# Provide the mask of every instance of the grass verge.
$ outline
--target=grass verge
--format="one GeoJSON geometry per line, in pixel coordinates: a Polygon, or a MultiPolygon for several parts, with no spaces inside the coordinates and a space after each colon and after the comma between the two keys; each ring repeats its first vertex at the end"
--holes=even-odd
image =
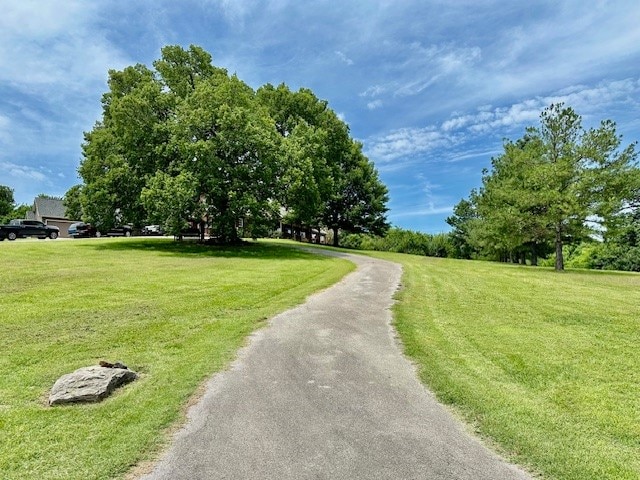
{"type": "Polygon", "coordinates": [[[573,480],[640,479],[640,275],[614,272],[572,271],[559,274],[547,269],[386,253],[370,253],[377,257],[403,264],[403,288],[398,294],[394,312],[395,324],[407,353],[418,365],[420,376],[442,402],[453,406],[480,434],[496,444],[503,454],[547,478],[573,480]]]}
{"type": "Polygon", "coordinates": [[[0,244],[0,399],[0,477],[4,480],[45,479],[108,479],[121,476],[137,462],[151,458],[165,440],[163,433],[180,418],[185,404],[204,379],[227,366],[248,335],[276,313],[303,301],[311,293],[332,284],[354,268],[349,262],[309,254],[275,245],[257,244],[236,248],[215,248],[157,239],[93,239],[69,241],[15,242],[0,244]],[[83,366],[95,364],[101,359],[123,362],[143,376],[100,404],[46,407],[48,390],[59,376],[83,366]]]}

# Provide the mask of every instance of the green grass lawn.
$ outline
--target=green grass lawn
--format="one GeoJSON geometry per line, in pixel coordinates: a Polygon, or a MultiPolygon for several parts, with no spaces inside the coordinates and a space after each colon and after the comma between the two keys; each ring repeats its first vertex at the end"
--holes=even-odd
{"type": "Polygon", "coordinates": [[[256,244],[240,248],[202,247],[196,244],[154,239],[92,239],[71,241],[3,242],[0,246],[0,473],[2,480],[49,479],[107,479],[122,476],[133,464],[152,457],[167,439],[167,431],[184,415],[184,406],[205,378],[228,365],[248,334],[265,323],[265,319],[304,300],[308,295],[335,282],[354,267],[348,262],[309,254],[276,245],[256,244]],[[122,361],[143,376],[100,404],[47,407],[48,391],[58,377],[80,367],[96,364],[99,360],[122,361]]]}
{"type": "MultiPolygon", "coordinates": [[[[184,407],[203,380],[229,363],[247,335],[274,314],[302,301],[309,293],[332,284],[354,267],[347,262],[305,254],[278,243],[260,243],[241,248],[218,248],[154,239],[103,239],[66,242],[3,242],[0,249],[0,479],[107,479],[122,476],[134,463],[152,458],[167,439],[166,433],[183,415],[184,407]],[[46,407],[48,391],[56,378],[79,367],[97,363],[101,359],[124,362],[143,376],[100,404],[46,407]]],[[[395,324],[408,355],[417,363],[421,379],[506,456],[549,479],[640,479],[640,274],[579,271],[558,274],[547,269],[381,253],[373,254],[403,264],[403,283],[394,308],[395,324]]]]}
{"type": "Polygon", "coordinates": [[[376,253],[375,256],[401,263],[404,269],[403,285],[394,308],[395,324],[407,353],[418,365],[420,377],[444,403],[450,404],[480,433],[511,459],[550,479],[640,479],[640,275],[586,271],[558,273],[545,269],[491,263],[429,258],[397,254],[376,253]]]}

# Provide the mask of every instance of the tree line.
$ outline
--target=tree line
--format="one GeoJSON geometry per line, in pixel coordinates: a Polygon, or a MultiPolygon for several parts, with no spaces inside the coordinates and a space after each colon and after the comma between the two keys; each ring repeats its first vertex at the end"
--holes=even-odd
{"type": "Polygon", "coordinates": [[[386,219],[388,193],[373,164],[362,152],[362,145],[353,139],[345,122],[309,89],[291,91],[284,83],[276,87],[268,84],[255,91],[235,75],[213,65],[211,56],[201,48],[193,45],[188,49],[166,45],[152,69],[140,64],[117,71],[109,70],[108,91],[102,96],[102,117],[84,137],[79,173],[83,183],[72,187],[65,196],[68,216],[88,221],[105,230],[121,222],[140,226],[145,223],[162,224],[169,233],[177,233],[191,222],[209,226],[211,234],[223,242],[236,242],[241,235],[255,237],[268,235],[284,214],[289,222],[333,229],[334,244],[339,244],[339,231],[383,234],[389,226],[386,219]]]}

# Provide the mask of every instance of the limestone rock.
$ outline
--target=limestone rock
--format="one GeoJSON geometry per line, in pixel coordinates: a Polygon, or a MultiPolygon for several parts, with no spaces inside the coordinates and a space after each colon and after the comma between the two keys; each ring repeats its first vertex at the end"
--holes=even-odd
{"type": "Polygon", "coordinates": [[[117,387],[130,382],[137,378],[137,374],[131,370],[119,368],[111,368],[99,366],[92,366],[78,369],[72,373],[60,377],[55,383],[50,393],[49,400],[50,405],[79,402],[97,402],[109,396],[117,387]]]}

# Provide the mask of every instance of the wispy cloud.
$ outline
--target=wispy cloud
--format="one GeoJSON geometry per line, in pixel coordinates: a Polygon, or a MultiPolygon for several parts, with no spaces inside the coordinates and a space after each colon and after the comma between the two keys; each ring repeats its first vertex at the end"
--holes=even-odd
{"type": "Polygon", "coordinates": [[[440,206],[436,206],[432,204],[427,204],[426,206],[416,207],[418,208],[403,209],[402,211],[393,213],[392,218],[402,218],[422,216],[437,215],[448,214],[453,212],[453,205],[440,206]]]}
{"type": "Polygon", "coordinates": [[[341,51],[336,51],[335,53],[342,62],[350,66],[354,64],[354,61],[341,51]]]}
{"type": "Polygon", "coordinates": [[[640,79],[624,79],[626,80],[604,82],[594,86],[589,87],[581,85],[567,87],[551,95],[534,97],[505,107],[499,107],[488,110],[485,106],[474,113],[454,116],[442,123],[441,128],[445,132],[451,132],[464,129],[477,134],[495,131],[508,132],[516,128],[536,124],[542,110],[552,103],[564,103],[582,114],[600,113],[616,104],[635,103],[634,97],[640,95],[640,79]]]}
{"type": "Polygon", "coordinates": [[[40,171],[30,167],[9,162],[0,161],[0,171],[3,177],[12,177],[21,180],[33,180],[37,182],[47,182],[47,175],[40,171]]]}
{"type": "Polygon", "coordinates": [[[418,172],[415,176],[415,183],[410,185],[404,184],[396,186],[404,193],[398,200],[401,200],[402,208],[394,210],[392,217],[395,219],[415,217],[419,216],[440,215],[450,213],[453,209],[452,199],[449,195],[441,193],[445,188],[441,185],[435,184],[427,179],[425,174],[418,172]]]}
{"type": "Polygon", "coordinates": [[[383,163],[390,162],[398,158],[421,154],[440,148],[446,148],[453,144],[453,137],[437,129],[437,127],[432,126],[423,128],[404,128],[390,132],[380,137],[373,138],[366,142],[367,148],[367,154],[378,161],[383,163]]]}
{"type": "Polygon", "coordinates": [[[362,97],[376,97],[380,95],[386,91],[386,87],[384,87],[380,85],[374,85],[369,87],[364,91],[359,94],[362,97]]]}
{"type": "Polygon", "coordinates": [[[9,118],[0,114],[0,144],[9,142],[10,137],[10,123],[9,118]]]}
{"type": "Polygon", "coordinates": [[[604,112],[616,104],[635,103],[640,91],[640,79],[625,79],[627,80],[604,82],[593,87],[579,86],[572,86],[550,95],[536,97],[501,107],[479,106],[475,112],[455,115],[438,125],[430,125],[420,128],[404,128],[371,137],[365,141],[366,153],[379,164],[381,169],[390,168],[402,168],[413,163],[416,157],[421,157],[437,152],[438,158],[448,161],[457,161],[467,158],[474,158],[485,152],[496,153],[494,149],[481,149],[479,153],[473,150],[460,152],[458,147],[469,144],[476,139],[488,136],[499,139],[509,136],[524,134],[524,127],[537,125],[541,111],[552,103],[562,102],[574,108],[578,113],[594,116],[604,114],[599,120],[607,118],[604,112]]]}
{"type": "Polygon", "coordinates": [[[118,52],[100,31],[97,25],[99,17],[99,7],[94,4],[72,0],[67,2],[25,0],[20,2],[12,2],[4,8],[0,23],[0,82],[11,85],[15,88],[30,93],[45,91],[55,98],[64,92],[92,90],[98,82],[104,84],[107,68],[121,67],[125,62],[118,52]]]}
{"type": "Polygon", "coordinates": [[[375,98],[383,96],[400,97],[414,96],[434,85],[452,78],[468,70],[481,59],[481,49],[477,47],[460,46],[452,43],[424,45],[420,42],[403,43],[393,42],[385,42],[383,46],[384,60],[383,68],[386,78],[394,79],[385,83],[379,83],[369,86],[359,96],[375,98]]]}

